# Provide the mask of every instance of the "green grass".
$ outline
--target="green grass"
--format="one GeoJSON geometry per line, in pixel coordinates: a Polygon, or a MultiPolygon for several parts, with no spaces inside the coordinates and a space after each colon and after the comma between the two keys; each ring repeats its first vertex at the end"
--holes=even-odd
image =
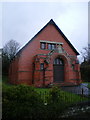
{"type": "Polygon", "coordinates": [[[90,82],[88,85],[88,88],[90,88],[90,82]]]}
{"type": "MultiPolygon", "coordinates": [[[[60,88],[60,96],[63,102],[64,100],[66,103],[67,104],[72,105],[70,104],[78,103],[79,102],[88,100],[88,98],[83,97],[79,95],[76,95],[76,94],[64,91],[63,92],[60,88]]],[[[49,97],[49,95],[51,88],[35,88],[35,89],[37,92],[38,93],[41,95],[41,100],[42,98],[44,102],[47,102],[47,100],[49,97]]],[[[8,84],[8,80],[6,76],[5,76],[2,78],[3,88],[6,87],[13,87],[13,85],[8,84]]],[[[90,85],[90,84],[89,83],[89,85],[90,85]]]]}
{"type": "Polygon", "coordinates": [[[35,89],[38,93],[43,92],[44,93],[45,92],[49,92],[50,90],[50,88],[35,88],[35,89]]]}
{"type": "Polygon", "coordinates": [[[68,104],[74,104],[79,102],[86,101],[88,100],[88,98],[86,98],[84,96],[81,96],[73,93],[69,93],[69,92],[61,91],[61,93],[65,97],[62,99],[67,102],[66,103],[68,103],[68,104]],[[65,95],[65,96],[64,95],[65,95]]]}
{"type": "Polygon", "coordinates": [[[2,89],[2,77],[0,75],[0,93],[2,89]]]}
{"type": "Polygon", "coordinates": [[[2,81],[0,81],[0,89],[2,86],[2,81]]]}
{"type": "MultiPolygon", "coordinates": [[[[60,90],[60,94],[59,94],[62,100],[63,101],[67,104],[69,105],[74,104],[79,102],[86,101],[89,99],[79,95],[77,95],[73,93],[68,92],[60,90]]],[[[41,98],[45,101],[43,102],[47,102],[47,100],[49,96],[50,88],[35,88],[36,91],[41,94],[41,98]]]]}
{"type": "MultiPolygon", "coordinates": [[[[23,116],[24,119],[25,115],[25,111],[28,111],[26,115],[26,117],[30,115],[31,117],[31,114],[34,118],[34,116],[38,116],[38,112],[40,117],[43,116],[47,116],[47,117],[51,115],[52,117],[53,115],[52,119],[53,118],[56,116],[60,116],[59,114],[70,107],[70,106],[74,106],[77,103],[79,103],[83,101],[88,101],[88,98],[83,97],[85,96],[80,96],[72,93],[66,92],[60,89],[59,94],[57,95],[56,93],[55,101],[53,103],[52,100],[54,100],[50,97],[52,97],[50,93],[52,89],[50,88],[35,88],[31,91],[27,90],[27,85],[25,88],[21,89],[21,92],[20,89],[21,87],[17,89],[14,88],[19,86],[12,85],[8,83],[8,80],[6,76],[4,76],[2,80],[3,95],[3,102],[4,100],[3,104],[4,108],[3,107],[4,112],[7,116],[6,117],[10,114],[10,116],[14,116],[15,119],[15,113],[17,117],[18,113],[19,110],[20,116],[21,117],[23,116]],[[23,102],[19,101],[19,99],[17,98],[21,98],[23,102]],[[16,107],[16,113],[12,112],[15,110],[16,107]],[[58,95],[59,95],[59,98],[57,102],[57,99],[58,95]],[[34,102],[32,101],[36,102],[36,105],[32,103],[34,102]],[[15,97],[16,99],[16,102],[15,99],[12,99],[15,97]],[[34,94],[32,92],[32,91],[36,93],[34,94]],[[14,96],[18,96],[20,97],[16,97],[14,96]],[[25,93],[30,93],[28,94],[27,94],[25,93]],[[39,102],[36,101],[39,100],[39,102]],[[27,92],[24,91],[26,90],[27,92]],[[35,113],[34,115],[32,114],[35,113]],[[29,94],[31,93],[33,94],[29,94]],[[18,103],[17,101],[18,99],[18,103]],[[46,104],[47,102],[47,106],[46,104]],[[13,91],[15,92],[12,92],[13,91]],[[41,95],[38,95],[39,94],[41,95]]],[[[55,90],[56,89],[52,90],[55,91],[55,90]]],[[[5,116],[4,114],[3,116],[5,116]]]]}
{"type": "MultiPolygon", "coordinates": [[[[60,96],[62,100],[62,101],[66,101],[64,102],[69,105],[74,104],[79,102],[86,101],[89,99],[84,97],[85,96],[76,95],[76,94],[64,91],[63,92],[60,88],[60,96]]],[[[49,93],[51,89],[49,88],[35,88],[36,91],[41,94],[41,98],[45,101],[47,101],[48,97],[49,97],[49,93]]]]}
{"type": "Polygon", "coordinates": [[[2,88],[7,87],[13,87],[15,85],[10,84],[7,76],[2,76],[2,88]]]}

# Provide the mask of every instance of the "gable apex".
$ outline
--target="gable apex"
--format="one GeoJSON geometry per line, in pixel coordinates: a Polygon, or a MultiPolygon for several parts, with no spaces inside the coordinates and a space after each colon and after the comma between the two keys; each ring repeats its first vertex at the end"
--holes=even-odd
{"type": "Polygon", "coordinates": [[[54,22],[52,18],[49,22],[49,24],[54,24],[54,22]]]}
{"type": "Polygon", "coordinates": [[[51,24],[51,25],[55,25],[54,26],[64,39],[69,45],[77,55],[79,55],[78,51],[77,51],[67,38],[56,24],[53,20],[52,18],[38,33],[26,44],[23,48],[21,48],[17,54],[17,55],[20,54],[25,47],[34,40],[34,38],[44,30],[47,26],[51,24]]]}

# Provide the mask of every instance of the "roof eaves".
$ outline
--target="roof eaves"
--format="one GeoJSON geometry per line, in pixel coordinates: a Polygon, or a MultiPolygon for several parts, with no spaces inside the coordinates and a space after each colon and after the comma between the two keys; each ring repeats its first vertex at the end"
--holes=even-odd
{"type": "Polygon", "coordinates": [[[30,41],[29,39],[29,41],[26,45],[21,48],[16,55],[20,54],[25,47],[34,40],[34,39],[45,27],[49,24],[52,19],[39,31],[30,41]]]}
{"type": "Polygon", "coordinates": [[[64,34],[56,24],[53,20],[53,24],[62,36],[70,46],[74,51],[78,56],[79,54],[79,53],[70,42],[64,34]]]}

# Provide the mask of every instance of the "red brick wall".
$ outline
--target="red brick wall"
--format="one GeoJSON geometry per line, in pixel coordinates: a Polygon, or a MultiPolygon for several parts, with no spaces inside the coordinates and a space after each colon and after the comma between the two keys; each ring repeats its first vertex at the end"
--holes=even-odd
{"type": "MultiPolygon", "coordinates": [[[[42,81],[40,81],[40,79],[43,80],[42,75],[43,73],[39,71],[35,72],[33,77],[33,68],[34,56],[38,54],[47,54],[51,51],[49,50],[41,50],[40,47],[40,40],[59,42],[62,42],[63,43],[63,47],[64,49],[69,55],[76,56],[77,59],[76,53],[72,50],[72,48],[70,46],[64,39],[56,29],[54,26],[49,24],[42,32],[35,37],[33,41],[26,46],[23,50],[19,58],[19,60],[17,59],[14,60],[11,65],[13,70],[12,69],[12,73],[10,73],[10,82],[15,84],[22,83],[30,84],[31,86],[32,82],[32,78],[37,79],[37,82],[34,81],[36,85],[41,84],[42,84],[42,81]]],[[[80,75],[77,73],[72,71],[71,64],[70,66],[69,60],[62,56],[65,62],[65,81],[67,82],[71,81],[75,82],[76,81],[72,79],[80,79],[80,75]]],[[[52,71],[46,71],[46,76],[49,76],[49,81],[46,81],[47,84],[51,82],[53,82],[53,67],[53,62],[55,58],[56,57],[61,54],[57,53],[53,55],[52,54],[51,62],[48,68],[48,70],[52,70],[52,71]]],[[[79,70],[79,66],[77,65],[76,65],[76,70],[80,71],[79,70]]],[[[39,68],[39,64],[37,68],[38,70],[39,68]]]]}
{"type": "Polygon", "coordinates": [[[18,58],[14,59],[10,65],[9,74],[9,79],[11,84],[18,84],[18,58]]]}

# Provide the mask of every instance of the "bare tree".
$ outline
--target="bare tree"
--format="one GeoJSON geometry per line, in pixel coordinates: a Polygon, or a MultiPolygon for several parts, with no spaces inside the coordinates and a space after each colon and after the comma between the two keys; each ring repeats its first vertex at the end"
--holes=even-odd
{"type": "Polygon", "coordinates": [[[88,47],[84,47],[82,53],[81,51],[82,57],[85,59],[83,60],[90,63],[90,48],[88,47]]]}
{"type": "Polygon", "coordinates": [[[8,74],[8,69],[11,61],[14,57],[18,51],[20,47],[20,44],[14,40],[11,40],[7,43],[6,43],[2,50],[2,71],[4,74],[8,74]]]}
{"type": "Polygon", "coordinates": [[[6,44],[5,45],[3,48],[3,52],[2,53],[7,56],[10,61],[14,56],[15,56],[18,51],[20,47],[20,44],[14,40],[11,40],[6,44]]]}
{"type": "Polygon", "coordinates": [[[82,56],[84,58],[84,62],[82,62],[80,67],[81,75],[81,79],[86,82],[90,82],[90,47],[85,47],[84,49],[83,47],[82,56]]]}

